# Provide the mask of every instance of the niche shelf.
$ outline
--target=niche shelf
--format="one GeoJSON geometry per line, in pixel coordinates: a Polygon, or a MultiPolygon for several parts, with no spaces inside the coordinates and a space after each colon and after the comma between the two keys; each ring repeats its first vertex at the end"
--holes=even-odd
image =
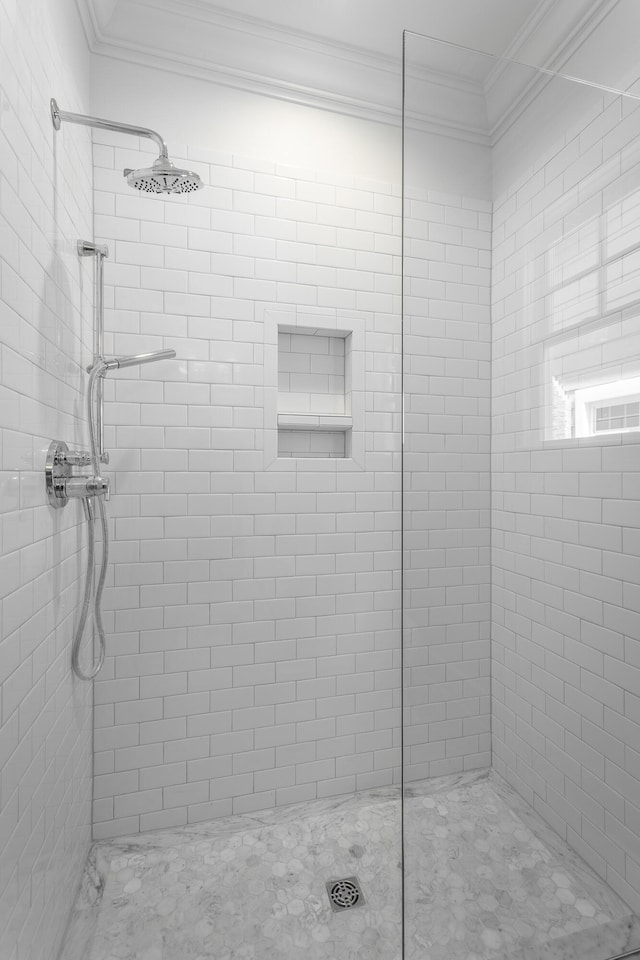
{"type": "Polygon", "coordinates": [[[278,458],[347,458],[351,457],[352,404],[351,400],[352,362],[351,332],[319,327],[278,324],[278,369],[277,414],[278,458]]]}

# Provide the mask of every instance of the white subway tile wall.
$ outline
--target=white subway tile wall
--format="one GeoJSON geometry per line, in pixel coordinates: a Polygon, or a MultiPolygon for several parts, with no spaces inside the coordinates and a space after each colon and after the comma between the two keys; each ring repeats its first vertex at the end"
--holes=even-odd
{"type": "Polygon", "coordinates": [[[73,2],[56,3],[55,11],[43,0],[23,5],[0,0],[0,359],[3,379],[0,390],[0,763],[0,956],[5,960],[49,960],[56,956],[89,849],[91,825],[91,685],[74,681],[69,664],[85,555],[82,513],[77,503],[55,512],[45,500],[44,463],[50,440],[58,437],[72,446],[86,445],[83,417],[84,366],[91,355],[92,266],[78,260],[75,241],[92,236],[92,157],[89,131],[75,128],[54,134],[49,112],[49,99],[54,94],[68,110],[88,109],[89,56],[73,2]]]}
{"type": "Polygon", "coordinates": [[[490,465],[490,292],[491,202],[484,200],[405,187],[405,324],[404,389],[405,393],[404,516],[404,682],[405,776],[411,781],[490,765],[490,465]]]}
{"type": "MultiPolygon", "coordinates": [[[[121,149],[122,137],[102,133],[96,137],[96,235],[112,248],[105,270],[107,347],[120,354],[173,346],[177,360],[117,374],[107,384],[106,418],[114,491],[109,507],[114,531],[113,564],[105,601],[109,639],[105,669],[96,683],[94,835],[104,837],[205,819],[387,784],[399,779],[400,693],[400,188],[347,177],[328,178],[237,158],[189,150],[185,164],[197,168],[208,187],[192,197],[138,198],[125,187],[121,166],[148,165],[149,153],[121,149]],[[267,431],[277,432],[276,402],[265,421],[267,390],[277,391],[277,326],[264,312],[273,308],[309,327],[350,331],[356,323],[365,328],[363,402],[357,428],[365,437],[362,462],[310,450],[285,449],[286,460],[275,460],[264,448],[267,431]]],[[[305,395],[324,413],[345,413],[345,339],[333,335],[308,337],[294,329],[281,335],[281,393],[305,395]]]]}
{"type": "MultiPolygon", "coordinates": [[[[96,150],[96,235],[112,245],[114,256],[106,265],[109,346],[115,353],[175,347],[178,360],[120,375],[108,384],[106,417],[116,492],[110,504],[115,530],[113,578],[106,595],[110,638],[106,668],[97,684],[95,836],[105,837],[386,784],[399,779],[400,630],[400,196],[395,186],[275,168],[266,174],[262,162],[189,152],[208,188],[188,200],[130,197],[121,181],[119,137],[101,132],[96,150]],[[289,410],[298,364],[305,366],[298,396],[323,398],[340,395],[323,413],[343,413],[351,388],[354,435],[364,435],[364,455],[352,461],[320,442],[317,460],[293,431],[275,462],[264,443],[281,400],[289,410]],[[355,331],[355,351],[338,349],[332,330],[355,331]],[[303,330],[323,329],[312,355],[303,330]],[[264,399],[277,394],[278,328],[280,333],[280,394],[271,406],[264,399]]],[[[488,764],[488,578],[489,206],[466,198],[435,197],[431,205],[415,201],[416,260],[415,307],[421,317],[427,296],[440,319],[416,323],[411,378],[415,440],[412,573],[412,603],[418,616],[434,589],[439,598],[427,632],[413,632],[412,776],[488,764]],[[424,503],[426,469],[440,482],[424,503]],[[422,415],[430,392],[438,398],[429,423],[422,415]],[[428,240],[441,221],[449,225],[446,239],[428,240]],[[429,468],[423,462],[429,436],[435,443],[429,468]],[[424,269],[435,289],[424,291],[424,269]],[[429,531],[428,510],[438,520],[429,531]]],[[[128,155],[127,164],[149,161],[143,144],[139,158],[128,155]]]]}
{"type": "Polygon", "coordinates": [[[548,417],[549,406],[584,384],[587,369],[591,383],[614,383],[637,373],[640,359],[637,281],[631,255],[640,242],[637,203],[640,187],[638,139],[640,108],[602,97],[581,125],[575,116],[573,130],[495,201],[493,248],[493,764],[564,838],[602,875],[636,912],[640,907],[640,446],[637,432],[590,439],[566,439],[571,417],[548,417]],[[612,242],[627,285],[626,295],[616,305],[588,296],[584,281],[601,283],[612,242]],[[553,378],[560,376],[562,390],[550,391],[553,378]],[[587,352],[584,340],[599,333],[587,352]],[[605,132],[593,145],[593,129],[605,132]],[[562,353],[562,367],[552,365],[562,353]]]}

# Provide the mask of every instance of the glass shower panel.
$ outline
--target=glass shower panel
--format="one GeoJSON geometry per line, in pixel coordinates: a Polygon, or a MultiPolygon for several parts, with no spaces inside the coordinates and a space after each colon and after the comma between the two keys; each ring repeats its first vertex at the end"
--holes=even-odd
{"type": "Polygon", "coordinates": [[[640,947],[640,752],[640,548],[637,488],[631,477],[640,474],[640,145],[640,102],[627,95],[408,33],[405,37],[403,139],[403,374],[404,396],[403,530],[403,772],[406,960],[533,960],[567,955],[606,960],[640,947]]]}

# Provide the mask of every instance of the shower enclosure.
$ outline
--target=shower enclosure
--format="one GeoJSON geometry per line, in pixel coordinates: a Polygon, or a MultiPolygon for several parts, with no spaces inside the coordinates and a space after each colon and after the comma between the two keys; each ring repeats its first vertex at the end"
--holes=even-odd
{"type": "Polygon", "coordinates": [[[638,536],[637,472],[640,468],[640,204],[639,100],[630,95],[407,33],[404,70],[403,309],[404,438],[403,477],[403,742],[404,955],[408,960],[625,955],[640,947],[640,840],[638,536]]]}
{"type": "MultiPolygon", "coordinates": [[[[54,111],[62,119],[99,126],[96,180],[102,187],[96,234],[114,246],[115,279],[106,278],[106,361],[98,349],[93,379],[122,366],[123,376],[105,379],[105,445],[113,454],[113,564],[105,595],[106,658],[95,684],[93,850],[62,959],[214,957],[218,960],[333,960],[612,960],[640,949],[640,713],[640,321],[640,99],[616,91],[408,33],[404,45],[403,165],[401,186],[266,167],[263,161],[188,151],[210,190],[182,198],[125,199],[113,124],[54,111]],[[160,374],[145,361],[176,353],[160,374]]],[[[172,186],[144,158],[126,180],[146,192],[172,186]]]]}

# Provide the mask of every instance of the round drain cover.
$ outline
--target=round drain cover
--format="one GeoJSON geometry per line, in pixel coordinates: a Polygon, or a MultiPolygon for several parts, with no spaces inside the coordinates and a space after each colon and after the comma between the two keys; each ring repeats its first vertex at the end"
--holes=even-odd
{"type": "Polygon", "coordinates": [[[361,894],[358,885],[351,879],[343,879],[334,883],[329,890],[329,895],[332,902],[337,907],[343,909],[347,909],[356,905],[360,902],[361,894]]]}

